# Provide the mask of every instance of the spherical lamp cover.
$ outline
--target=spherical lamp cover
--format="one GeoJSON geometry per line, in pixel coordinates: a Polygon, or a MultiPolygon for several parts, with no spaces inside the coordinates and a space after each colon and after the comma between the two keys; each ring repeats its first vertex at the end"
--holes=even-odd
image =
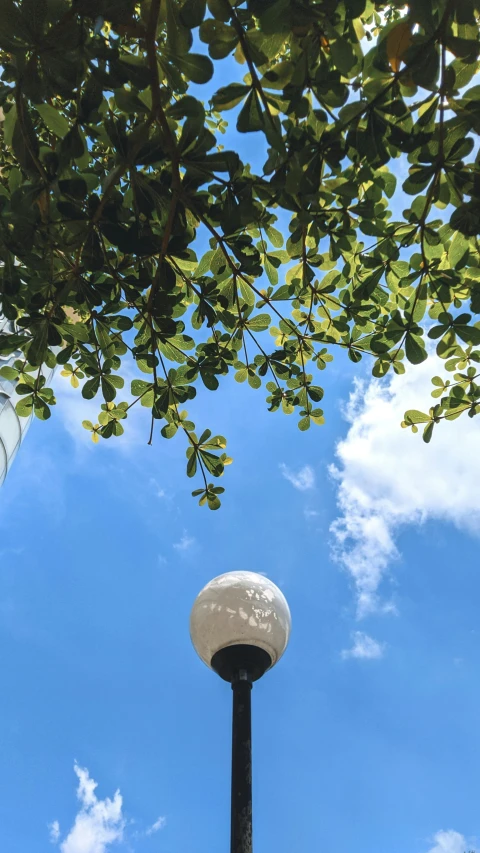
{"type": "Polygon", "coordinates": [[[264,576],[253,572],[241,571],[226,573],[210,581],[198,595],[193,606],[190,619],[190,633],[193,644],[200,658],[210,667],[215,654],[228,647],[238,645],[255,646],[265,651],[270,657],[272,666],[280,659],[287,645],[291,626],[291,618],[287,601],[278,587],[264,576]]]}

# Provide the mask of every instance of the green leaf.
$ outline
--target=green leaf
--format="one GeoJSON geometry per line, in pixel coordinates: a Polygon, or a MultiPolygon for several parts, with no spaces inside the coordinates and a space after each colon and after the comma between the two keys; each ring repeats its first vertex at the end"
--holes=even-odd
{"type": "Polygon", "coordinates": [[[474,201],[460,205],[453,213],[450,220],[450,225],[452,229],[457,230],[468,237],[480,234],[480,205],[474,201]]]}
{"type": "Polygon", "coordinates": [[[14,334],[7,335],[2,333],[0,336],[0,355],[9,355],[11,354],[21,347],[24,346],[27,339],[24,335],[14,334]]]}
{"type": "Polygon", "coordinates": [[[417,288],[417,290],[414,299],[413,309],[411,313],[412,318],[415,323],[419,323],[424,317],[427,305],[428,287],[426,282],[422,282],[417,288]]]}
{"type": "Polygon", "coordinates": [[[460,59],[456,59],[451,63],[449,65],[447,71],[447,80],[452,81],[451,84],[452,88],[463,89],[474,77],[477,71],[477,62],[465,62],[460,59]]]}
{"type": "Polygon", "coordinates": [[[175,0],[163,0],[162,6],[166,9],[167,42],[169,51],[176,55],[184,54],[188,50],[190,41],[189,36],[189,32],[182,22],[180,15],[180,10],[175,0]]]}
{"type": "Polygon", "coordinates": [[[17,118],[17,109],[16,104],[12,105],[7,113],[5,113],[5,117],[3,126],[4,136],[4,142],[7,147],[11,149],[12,143],[14,130],[17,118]]]}
{"type": "Polygon", "coordinates": [[[59,138],[64,138],[70,129],[70,125],[67,119],[55,108],[49,104],[45,103],[43,104],[36,104],[35,107],[39,113],[48,129],[59,138]]]}
{"type": "Polygon", "coordinates": [[[33,411],[33,395],[28,395],[30,396],[22,397],[15,405],[15,410],[20,417],[30,417],[33,411]]]}
{"type": "Polygon", "coordinates": [[[99,389],[100,385],[100,378],[101,377],[97,376],[92,379],[86,381],[82,389],[82,396],[86,399],[93,399],[96,395],[99,389]]]}
{"type": "Polygon", "coordinates": [[[249,318],[246,324],[249,329],[254,332],[261,332],[267,330],[271,324],[271,317],[267,314],[259,314],[249,318]]]}
{"type": "Polygon", "coordinates": [[[86,181],[82,178],[72,178],[74,179],[59,180],[58,184],[60,190],[63,194],[68,195],[78,200],[84,199],[87,194],[88,190],[86,181]]]}
{"type": "Polygon", "coordinates": [[[429,416],[417,410],[407,410],[404,416],[404,420],[407,425],[414,424],[423,423],[427,423],[431,420],[429,416]]]}
{"type": "Polygon", "coordinates": [[[42,36],[48,10],[47,0],[22,0],[21,5],[21,10],[28,24],[36,38],[38,38],[42,36]]]}
{"type": "Polygon", "coordinates": [[[333,60],[336,66],[342,74],[348,77],[358,64],[358,59],[352,45],[344,36],[330,42],[330,49],[333,60]]]}
{"type": "Polygon", "coordinates": [[[480,345],[480,328],[474,326],[455,324],[454,328],[456,333],[460,339],[466,343],[476,346],[480,345]]]}
{"type": "Polygon", "coordinates": [[[234,377],[237,382],[241,383],[247,380],[248,376],[248,373],[247,368],[241,368],[235,373],[234,377]]]}
{"type": "Polygon", "coordinates": [[[168,439],[174,437],[176,434],[178,429],[176,425],[174,424],[167,424],[162,428],[161,433],[163,437],[168,439]]]}
{"type": "Polygon", "coordinates": [[[232,26],[222,21],[212,18],[208,18],[201,23],[200,28],[200,39],[209,45],[209,52],[211,57],[218,60],[227,57],[235,48],[239,39],[238,34],[232,26]]]}
{"type": "Polygon", "coordinates": [[[187,0],[183,4],[180,11],[180,15],[182,22],[186,27],[193,28],[199,27],[205,17],[206,7],[206,0],[187,0]]]}
{"type": "Polygon", "coordinates": [[[253,306],[255,303],[255,295],[251,287],[241,278],[238,283],[242,298],[248,306],[253,306]]]}
{"type": "Polygon", "coordinates": [[[28,350],[28,358],[31,365],[40,366],[45,360],[48,347],[48,324],[45,320],[35,329],[33,339],[30,344],[28,350]]]}
{"type": "Polygon", "coordinates": [[[63,138],[60,147],[61,154],[67,163],[74,159],[80,159],[83,155],[86,148],[79,129],[77,125],[74,125],[63,138]]]}
{"type": "Polygon", "coordinates": [[[8,366],[3,366],[5,367],[0,368],[0,376],[9,381],[15,381],[18,377],[18,370],[8,366]]]}
{"type": "Polygon", "coordinates": [[[208,0],[208,6],[209,10],[213,17],[217,19],[225,22],[229,21],[231,13],[227,3],[224,2],[224,0],[208,0]]]}
{"type": "Polygon", "coordinates": [[[258,131],[264,129],[264,119],[259,99],[255,90],[251,90],[237,118],[237,130],[242,133],[258,131]]]}
{"type": "Polygon", "coordinates": [[[192,452],[192,453],[188,460],[187,465],[187,477],[191,477],[195,476],[197,469],[197,458],[196,453],[192,452]]]}
{"type": "Polygon", "coordinates": [[[105,263],[103,251],[99,236],[95,230],[91,229],[88,234],[83,246],[81,257],[81,264],[88,270],[94,271],[102,269],[105,263]]]}
{"type": "Polygon", "coordinates": [[[414,334],[408,333],[405,342],[405,350],[407,358],[412,364],[420,364],[428,358],[428,355],[424,347],[423,340],[414,334]]]}
{"type": "Polygon", "coordinates": [[[32,34],[27,20],[20,12],[17,5],[11,0],[1,0],[0,5],[0,46],[7,50],[18,48],[19,42],[30,43],[32,34]]]}
{"type": "Polygon", "coordinates": [[[152,383],[142,380],[138,379],[134,379],[131,383],[131,393],[135,398],[143,394],[144,394],[148,391],[153,389],[152,383]]]}
{"type": "Polygon", "coordinates": [[[434,426],[434,422],[432,420],[425,428],[423,432],[423,440],[425,443],[429,443],[431,439],[433,431],[434,426]]]}
{"type": "Polygon", "coordinates": [[[176,56],[172,59],[181,72],[187,76],[189,80],[197,84],[205,84],[213,77],[213,64],[209,58],[200,54],[189,53],[181,56],[176,56]]]}
{"type": "Polygon", "coordinates": [[[220,508],[221,504],[220,499],[215,495],[216,496],[211,496],[209,495],[207,499],[208,501],[208,506],[210,510],[216,510],[220,508]]]}
{"type": "Polygon", "coordinates": [[[451,267],[454,268],[468,257],[469,249],[469,244],[462,233],[458,231],[454,236],[452,241],[448,250],[448,260],[451,267]]]}
{"type": "Polygon", "coordinates": [[[104,398],[107,402],[111,402],[115,399],[116,393],[116,384],[112,380],[113,377],[109,376],[101,376],[101,385],[102,391],[104,398]]]}
{"type": "Polygon", "coordinates": [[[120,389],[124,388],[124,378],[118,375],[114,374],[109,374],[108,377],[108,381],[112,384],[113,384],[115,388],[120,389]]]}
{"type": "Polygon", "coordinates": [[[36,416],[41,420],[48,420],[51,416],[51,412],[50,408],[46,402],[42,399],[36,398],[34,401],[34,412],[36,416]]]}
{"type": "Polygon", "coordinates": [[[267,226],[265,230],[268,237],[271,243],[277,248],[282,248],[284,241],[283,236],[280,231],[279,231],[272,226],[267,226]]]}
{"type": "Polygon", "coordinates": [[[212,99],[212,104],[215,110],[228,110],[239,104],[247,95],[250,91],[250,87],[244,84],[233,83],[225,87],[221,87],[214,95],[212,99]]]}
{"type": "Polygon", "coordinates": [[[96,328],[96,336],[100,347],[104,355],[108,356],[114,352],[114,346],[110,336],[108,327],[101,322],[97,321],[96,328]]]}

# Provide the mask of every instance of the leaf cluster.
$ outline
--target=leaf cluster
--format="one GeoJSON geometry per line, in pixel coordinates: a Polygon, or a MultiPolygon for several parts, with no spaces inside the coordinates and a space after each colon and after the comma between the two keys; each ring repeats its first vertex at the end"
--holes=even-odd
{"type": "Polygon", "coordinates": [[[150,443],[157,423],[163,438],[185,435],[188,476],[200,475],[204,484],[192,493],[214,510],[224,490],[211,484],[229,462],[223,438],[203,429],[199,437],[184,405],[195,398],[199,384],[214,392],[228,373],[255,389],[265,387],[269,411],[296,412],[301,431],[324,421],[318,376],[340,348],[354,364],[367,357],[377,378],[425,361],[429,337],[454,381],[434,378],[436,404],[428,413],[406,412],[404,426],[425,425],[425,441],[438,421],[479,411],[480,311],[480,174],[478,150],[480,89],[474,79],[479,67],[479,0],[414,0],[409,4],[361,0],[4,0],[0,5],[0,137],[0,305],[16,330],[0,337],[0,356],[20,350],[23,356],[1,372],[17,382],[19,414],[48,418],[55,400],[44,379],[45,368],[58,366],[85,398],[102,400],[98,423],[84,422],[94,441],[122,435],[131,407],[138,404],[151,410],[150,443]],[[231,112],[238,135],[256,134],[266,155],[259,168],[220,144],[231,112]],[[131,359],[137,372],[125,399],[122,363],[131,359]]]}

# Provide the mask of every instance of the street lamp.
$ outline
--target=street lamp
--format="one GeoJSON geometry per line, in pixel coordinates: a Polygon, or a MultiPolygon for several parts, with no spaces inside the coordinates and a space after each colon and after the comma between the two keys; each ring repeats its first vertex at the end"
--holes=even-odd
{"type": "Polygon", "coordinates": [[[231,853],[252,853],[252,763],[251,740],[251,684],[257,680],[279,660],[287,646],[291,625],[290,611],[285,597],[275,584],[262,575],[253,572],[241,571],[223,574],[209,582],[196,598],[190,615],[190,633],[193,644],[200,658],[223,679],[231,683],[233,692],[232,761],[231,820],[231,853]]]}

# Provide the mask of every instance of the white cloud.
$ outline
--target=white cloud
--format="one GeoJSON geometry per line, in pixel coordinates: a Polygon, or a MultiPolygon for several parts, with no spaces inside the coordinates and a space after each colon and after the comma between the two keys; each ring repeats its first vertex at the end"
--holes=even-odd
{"type": "Polygon", "coordinates": [[[56,820],[48,825],[50,840],[51,844],[55,844],[58,842],[60,835],[60,827],[59,822],[60,821],[56,820]]]}
{"type": "Polygon", "coordinates": [[[280,466],[283,476],[297,489],[301,491],[306,491],[315,488],[315,477],[313,469],[307,464],[296,473],[292,471],[283,463],[280,466]]]}
{"type": "MultiPolygon", "coordinates": [[[[61,853],[106,853],[112,843],[123,840],[125,821],[122,811],[123,799],[118,789],[111,800],[108,796],[103,800],[99,800],[94,792],[98,784],[91,778],[87,769],[81,768],[75,763],[74,769],[79,781],[77,792],[77,796],[80,802],[80,809],[76,816],[74,823],[68,835],[60,845],[61,853]]],[[[59,831],[58,822],[54,822],[52,826],[56,825],[59,831]]]]}
{"type": "Polygon", "coordinates": [[[173,543],[173,548],[180,552],[184,552],[191,548],[195,543],[195,539],[189,536],[187,531],[185,529],[179,542],[173,543]]]}
{"type": "Polygon", "coordinates": [[[157,832],[165,827],[166,823],[166,818],[163,816],[159,816],[157,820],[146,830],[146,835],[151,835],[157,832]]]}
{"type": "MultiPolygon", "coordinates": [[[[98,799],[96,792],[97,784],[90,776],[88,769],[82,768],[75,762],[74,771],[78,779],[77,796],[80,803],[80,807],[69,833],[60,844],[60,853],[113,853],[112,844],[130,840],[124,836],[127,822],[122,811],[124,801],[118,789],[111,800],[108,796],[103,800],[98,799]]],[[[133,838],[139,838],[153,835],[164,828],[167,822],[165,816],[159,816],[152,825],[145,830],[133,832],[133,838]]],[[[50,840],[54,845],[60,842],[60,822],[56,820],[48,825],[50,840]]],[[[130,820],[130,824],[135,822],[130,820]]]]}
{"type": "Polygon", "coordinates": [[[308,520],[318,517],[319,517],[320,513],[316,510],[315,510],[308,508],[304,509],[304,517],[308,520]]]}
{"type": "Polygon", "coordinates": [[[357,631],[352,634],[353,644],[351,648],[343,650],[341,654],[343,659],[355,658],[358,659],[368,659],[370,660],[383,658],[384,652],[384,646],[362,631],[357,631]]]}
{"type": "Polygon", "coordinates": [[[461,833],[452,830],[441,831],[437,832],[433,839],[435,845],[429,849],[428,853],[465,853],[470,850],[473,853],[476,848],[472,848],[472,847],[461,833]]]}
{"type": "Polygon", "coordinates": [[[480,455],[478,451],[480,432],[480,418],[461,417],[453,423],[443,422],[435,428],[431,443],[426,445],[420,436],[399,427],[406,409],[415,408],[425,411],[432,405],[430,378],[436,373],[444,375],[443,363],[435,357],[386,381],[373,380],[368,383],[357,381],[345,413],[350,425],[347,435],[336,447],[337,464],[329,469],[337,484],[338,504],[341,514],[332,525],[334,558],[350,573],[356,588],[358,618],[376,610],[395,610],[392,605],[380,606],[378,588],[391,563],[398,555],[395,539],[399,528],[406,524],[419,524],[429,519],[445,520],[471,533],[480,533],[480,455]]]}

